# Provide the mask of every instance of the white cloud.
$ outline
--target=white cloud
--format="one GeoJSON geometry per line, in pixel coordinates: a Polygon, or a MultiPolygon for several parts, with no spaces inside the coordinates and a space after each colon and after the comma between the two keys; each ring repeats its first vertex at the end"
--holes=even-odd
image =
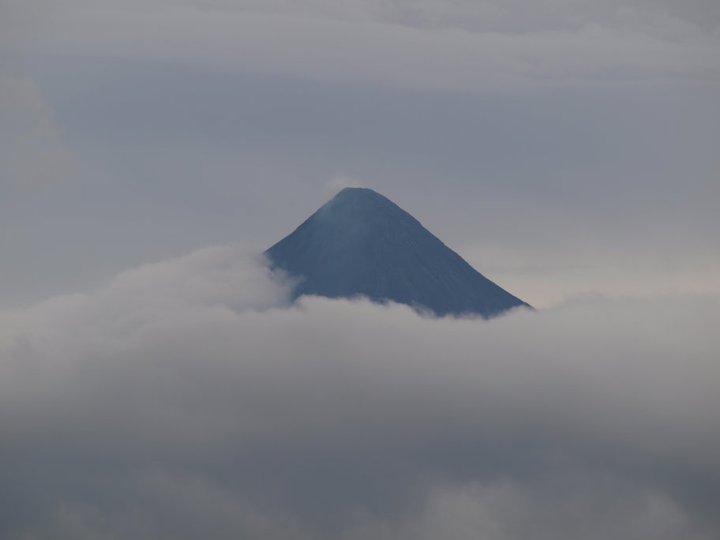
{"type": "Polygon", "coordinates": [[[605,16],[594,2],[589,9],[571,9],[565,2],[551,3],[550,15],[517,2],[509,10],[494,2],[479,5],[461,2],[449,8],[437,2],[426,2],[420,6],[391,2],[356,2],[340,10],[326,2],[304,3],[294,7],[282,2],[260,7],[257,3],[228,4],[209,2],[161,2],[139,5],[69,3],[65,11],[55,7],[45,14],[35,4],[14,3],[10,6],[11,20],[20,22],[8,24],[5,39],[8,50],[36,53],[94,54],[192,63],[223,70],[271,74],[330,82],[441,90],[459,90],[556,85],[686,81],[717,83],[720,79],[718,35],[684,19],[639,7],[611,9],[613,16],[605,16]],[[531,14],[518,30],[510,24],[526,11],[531,14]]]}
{"type": "Polygon", "coordinates": [[[621,482],[605,480],[603,488],[591,490],[564,490],[559,486],[564,482],[576,482],[589,479],[565,478],[544,478],[537,486],[519,485],[504,481],[488,485],[472,483],[461,487],[441,488],[432,492],[420,517],[414,516],[406,521],[389,527],[386,523],[369,523],[350,534],[349,539],[405,540],[429,540],[437,538],[499,540],[526,538],[541,540],[582,537],[590,540],[616,538],[710,540],[711,536],[702,530],[696,530],[675,502],[661,494],[650,492],[627,492],[621,482]],[[552,515],[562,515],[561,519],[547,520],[552,515]]]}
{"type": "Polygon", "coordinates": [[[126,272],[91,294],[60,298],[4,315],[0,343],[0,433],[4,442],[1,495],[24,511],[1,514],[2,537],[67,538],[293,538],[475,538],[481,530],[491,539],[599,537],[609,530],[616,538],[711,539],[720,529],[714,510],[720,473],[720,434],[715,417],[720,406],[717,322],[720,300],[712,297],[595,301],[535,313],[521,312],[492,321],[421,318],[407,307],[310,298],[293,308],[286,308],[287,291],[254,257],[239,249],[225,246],[126,272]]]}

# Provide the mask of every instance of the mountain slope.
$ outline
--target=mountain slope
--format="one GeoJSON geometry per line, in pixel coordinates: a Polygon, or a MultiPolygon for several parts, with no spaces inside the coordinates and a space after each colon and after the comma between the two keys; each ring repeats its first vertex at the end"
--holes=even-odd
{"type": "Polygon", "coordinates": [[[281,269],[300,280],[294,290],[295,298],[307,294],[338,298],[365,296],[376,302],[393,301],[410,305],[421,310],[429,310],[438,315],[478,314],[489,318],[517,306],[529,306],[483,276],[420,224],[416,219],[388,199],[372,190],[363,188],[345,188],[292,232],[265,252],[273,267],[281,269]]]}

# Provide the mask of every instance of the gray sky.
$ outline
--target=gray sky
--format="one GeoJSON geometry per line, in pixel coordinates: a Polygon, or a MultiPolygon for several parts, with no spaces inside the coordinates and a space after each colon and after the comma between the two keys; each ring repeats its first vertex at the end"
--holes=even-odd
{"type": "Polygon", "coordinates": [[[0,0],[0,437],[8,443],[0,460],[0,537],[16,539],[194,538],[323,539],[598,539],[709,540],[719,537],[720,441],[717,423],[720,347],[714,326],[720,315],[720,180],[720,4],[710,0],[485,0],[255,0],[0,0]],[[284,284],[271,280],[254,256],[288,233],[344,184],[371,187],[391,198],[490,278],[542,311],[491,321],[427,321],[402,308],[312,299],[288,309],[284,284]]]}
{"type": "Polygon", "coordinates": [[[536,306],[552,306],[579,294],[629,295],[720,290],[720,256],[716,247],[720,124],[719,12],[715,2],[584,1],[508,2],[355,0],[351,2],[35,1],[3,0],[0,112],[2,116],[1,247],[5,261],[0,288],[0,305],[17,305],[62,292],[80,291],[127,267],[217,243],[239,241],[265,248],[288,232],[322,203],[337,178],[377,189],[404,207],[479,269],[536,306]]]}

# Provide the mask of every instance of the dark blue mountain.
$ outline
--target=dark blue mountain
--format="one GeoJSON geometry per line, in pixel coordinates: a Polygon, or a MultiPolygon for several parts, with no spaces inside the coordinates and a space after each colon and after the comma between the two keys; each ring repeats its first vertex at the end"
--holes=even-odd
{"type": "Polygon", "coordinates": [[[281,269],[299,280],[293,292],[295,298],[304,295],[318,295],[333,298],[348,298],[363,296],[377,302],[392,301],[409,305],[421,311],[431,311],[440,316],[474,314],[489,318],[515,307],[528,305],[483,276],[426,229],[416,219],[385,197],[370,189],[348,188],[343,190],[300,225],[295,231],[268,249],[266,253],[273,268],[281,269]]]}

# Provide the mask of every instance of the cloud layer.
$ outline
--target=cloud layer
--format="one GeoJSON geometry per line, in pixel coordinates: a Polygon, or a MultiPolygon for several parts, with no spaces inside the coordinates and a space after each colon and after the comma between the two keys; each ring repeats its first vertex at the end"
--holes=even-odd
{"type": "Polygon", "coordinates": [[[269,276],[261,262],[240,248],[222,247],[126,272],[91,294],[62,297],[22,310],[3,313],[0,340],[0,433],[3,439],[0,537],[13,539],[188,538],[329,539],[509,539],[594,538],[712,539],[720,530],[715,511],[720,495],[720,435],[715,416],[720,407],[717,322],[720,302],[708,297],[643,300],[601,300],[534,313],[518,312],[494,321],[421,318],[405,307],[310,298],[291,308],[280,276],[269,276]]]}
{"type": "Polygon", "coordinates": [[[137,3],[102,2],[90,4],[66,0],[62,2],[9,2],[4,46],[12,51],[80,55],[87,54],[191,63],[226,71],[278,75],[319,81],[429,90],[476,90],[480,89],[670,81],[719,82],[720,74],[717,9],[699,2],[678,10],[672,3],[628,2],[549,2],[541,9],[533,2],[437,2],[362,1],[350,2],[180,2],[161,1],[137,3]]]}

